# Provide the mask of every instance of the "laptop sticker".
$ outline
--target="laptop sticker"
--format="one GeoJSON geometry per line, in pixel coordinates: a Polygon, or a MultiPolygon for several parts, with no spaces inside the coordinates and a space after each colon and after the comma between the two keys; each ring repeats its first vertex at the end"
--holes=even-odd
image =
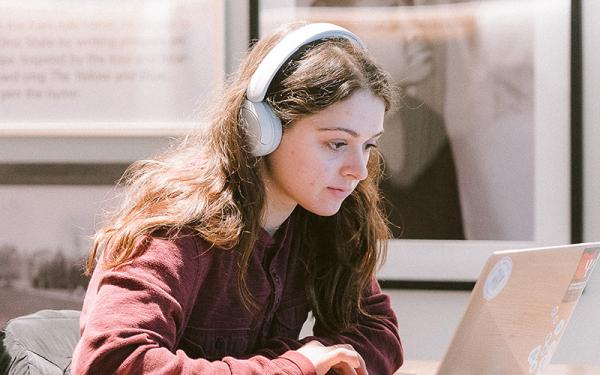
{"type": "Polygon", "coordinates": [[[555,306],[551,311],[551,315],[553,327],[549,333],[545,337],[543,345],[537,345],[531,350],[528,357],[529,369],[529,373],[532,374],[540,375],[549,363],[558,345],[564,327],[566,323],[564,319],[559,319],[559,306],[555,306]]]}
{"type": "Polygon", "coordinates": [[[572,280],[566,292],[563,302],[569,302],[576,301],[581,294],[593,269],[598,261],[600,254],[600,248],[589,248],[584,250],[572,280]]]}
{"type": "Polygon", "coordinates": [[[507,284],[510,278],[512,271],[513,264],[512,260],[509,256],[505,256],[495,264],[487,277],[484,287],[483,295],[486,300],[490,301],[497,297],[507,284]]]}

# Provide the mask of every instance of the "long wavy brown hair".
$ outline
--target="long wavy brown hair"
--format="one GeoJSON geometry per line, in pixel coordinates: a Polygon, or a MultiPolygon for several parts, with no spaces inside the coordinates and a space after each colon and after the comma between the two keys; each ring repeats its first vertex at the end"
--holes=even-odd
{"type": "MultiPolygon", "coordinates": [[[[250,257],[258,237],[265,205],[265,190],[261,175],[263,157],[255,157],[250,154],[244,124],[239,115],[249,80],[261,60],[282,37],[303,24],[295,23],[283,26],[259,41],[254,45],[236,73],[229,78],[225,90],[213,107],[208,127],[187,137],[155,159],[135,162],[127,170],[120,182],[125,191],[122,204],[108,217],[107,224],[96,233],[90,255],[86,264],[86,273],[91,274],[102,252],[101,266],[106,269],[120,266],[130,261],[144,249],[140,245],[152,232],[165,229],[174,234],[185,226],[218,249],[239,252],[238,287],[241,298],[249,309],[258,307],[245,282],[250,257]]],[[[378,185],[381,174],[381,156],[372,151],[368,164],[369,175],[343,203],[338,213],[329,217],[320,217],[299,207],[294,212],[293,245],[308,250],[307,271],[309,276],[307,295],[314,315],[329,329],[338,331],[350,327],[357,316],[366,314],[361,303],[361,297],[370,284],[379,263],[383,262],[390,233],[380,205],[378,185]]],[[[269,88],[266,99],[281,120],[285,131],[299,119],[318,112],[347,98],[359,89],[367,89],[384,100],[387,110],[391,107],[395,96],[388,76],[373,60],[365,50],[345,39],[327,39],[305,46],[282,67],[269,88]]]]}

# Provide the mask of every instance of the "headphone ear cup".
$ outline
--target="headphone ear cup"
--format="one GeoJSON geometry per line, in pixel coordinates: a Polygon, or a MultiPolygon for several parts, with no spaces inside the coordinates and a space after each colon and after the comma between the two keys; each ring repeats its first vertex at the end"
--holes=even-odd
{"type": "Polygon", "coordinates": [[[278,146],[281,140],[282,134],[282,127],[280,119],[276,116],[267,103],[263,102],[252,102],[246,99],[241,109],[241,119],[245,123],[248,139],[250,143],[252,156],[264,156],[274,151],[278,146]]]}

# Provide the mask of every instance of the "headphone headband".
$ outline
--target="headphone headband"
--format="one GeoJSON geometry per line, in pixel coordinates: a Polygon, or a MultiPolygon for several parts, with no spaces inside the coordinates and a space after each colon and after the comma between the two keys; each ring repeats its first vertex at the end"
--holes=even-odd
{"type": "Polygon", "coordinates": [[[270,107],[264,100],[268,89],[271,82],[284,63],[297,51],[303,46],[316,40],[330,38],[345,38],[355,43],[365,50],[366,48],[362,41],[355,35],[346,29],[330,23],[314,23],[303,26],[296,30],[289,33],[269,51],[260,63],[251,78],[246,91],[246,99],[240,110],[240,117],[246,129],[251,149],[251,153],[255,156],[264,156],[274,151],[280,143],[282,135],[282,125],[280,120],[270,107]]]}
{"type": "Polygon", "coordinates": [[[329,23],[313,23],[304,26],[288,34],[278,43],[273,48],[263,59],[252,76],[246,92],[246,98],[252,102],[260,102],[264,100],[266,93],[271,82],[283,64],[297,51],[303,46],[317,40],[329,38],[345,38],[350,40],[359,45],[361,48],[366,49],[365,44],[354,34],[345,28],[329,23]]]}

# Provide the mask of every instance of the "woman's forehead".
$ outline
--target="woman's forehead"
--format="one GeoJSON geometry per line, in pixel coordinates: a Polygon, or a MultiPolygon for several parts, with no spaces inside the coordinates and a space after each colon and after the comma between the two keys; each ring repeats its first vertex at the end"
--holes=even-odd
{"type": "Polygon", "coordinates": [[[365,89],[357,91],[347,99],[334,104],[322,111],[304,118],[299,121],[303,125],[310,125],[316,132],[329,132],[340,131],[345,132],[354,137],[373,137],[378,135],[383,132],[383,121],[385,113],[385,104],[384,100],[365,89]]]}

